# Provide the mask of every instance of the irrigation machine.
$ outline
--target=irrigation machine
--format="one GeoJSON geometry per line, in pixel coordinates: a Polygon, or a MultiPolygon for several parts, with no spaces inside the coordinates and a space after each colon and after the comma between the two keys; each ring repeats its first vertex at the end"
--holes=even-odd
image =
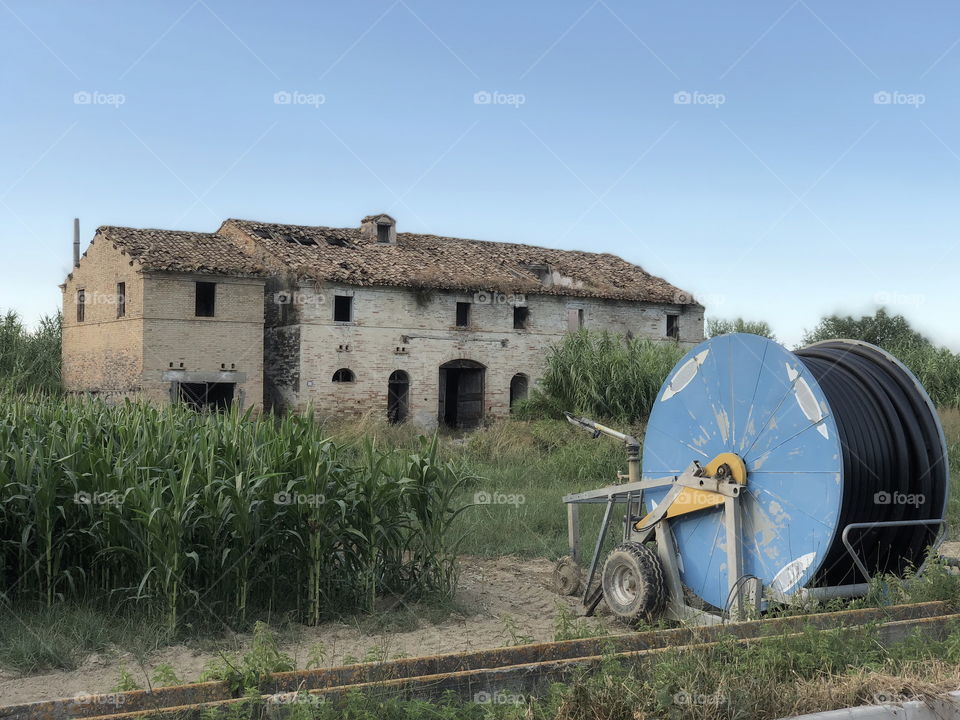
{"type": "Polygon", "coordinates": [[[928,550],[942,540],[949,479],[946,444],[936,410],[922,386],[906,367],[880,348],[859,341],[837,340],[815,344],[792,353],[774,341],[754,335],[734,334],[712,338],[693,348],[674,368],[658,394],[648,420],[642,450],[638,439],[585,418],[566,415],[571,423],[622,442],[628,454],[628,474],[619,474],[614,485],[566,496],[570,553],[557,564],[554,577],[559,593],[580,594],[588,615],[604,600],[612,615],[627,622],[663,618],[705,624],[760,615],[772,603],[800,604],[815,599],[855,597],[867,593],[871,578],[884,572],[899,576],[922,567],[928,550]],[[583,557],[580,540],[580,506],[588,503],[606,506],[591,557],[583,557]],[[621,541],[600,561],[613,525],[620,524],[621,541]]]}

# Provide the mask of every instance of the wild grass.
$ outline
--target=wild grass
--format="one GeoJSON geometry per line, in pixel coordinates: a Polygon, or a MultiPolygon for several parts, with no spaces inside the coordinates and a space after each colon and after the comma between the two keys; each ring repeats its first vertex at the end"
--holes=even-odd
{"type": "MultiPolygon", "coordinates": [[[[702,647],[670,649],[648,662],[607,656],[598,668],[582,673],[534,698],[495,687],[481,688],[469,703],[450,693],[431,703],[398,699],[388,691],[367,695],[357,692],[337,703],[319,702],[308,696],[285,696],[283,717],[301,720],[407,718],[537,720],[642,720],[657,718],[698,718],[703,720],[770,719],[868,704],[880,704],[938,697],[960,685],[960,627],[950,627],[940,640],[917,633],[895,644],[883,643],[877,625],[822,631],[809,629],[793,634],[767,637],[745,644],[730,636],[702,647]]],[[[242,710],[246,718],[266,710],[270,717],[277,713],[254,695],[264,672],[285,658],[262,648],[234,661],[216,677],[225,677],[246,691],[250,699],[242,710]]],[[[228,720],[234,711],[210,711],[209,720],[228,720]]]]}

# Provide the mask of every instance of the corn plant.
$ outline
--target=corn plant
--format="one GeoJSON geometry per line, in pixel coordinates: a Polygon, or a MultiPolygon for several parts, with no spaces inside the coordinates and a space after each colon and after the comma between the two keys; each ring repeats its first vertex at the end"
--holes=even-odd
{"type": "Polygon", "coordinates": [[[197,414],[180,407],[160,408],[129,402],[113,407],[98,401],[0,395],[0,554],[4,566],[0,599],[49,605],[65,600],[96,597],[114,607],[141,606],[163,618],[171,631],[196,618],[245,621],[261,610],[288,611],[313,624],[332,614],[369,608],[384,592],[408,596],[452,592],[453,552],[450,527],[460,512],[454,496],[466,477],[457,467],[439,460],[437,443],[423,439],[418,451],[382,450],[369,440],[350,444],[331,440],[312,416],[256,417],[249,413],[197,414]]]}

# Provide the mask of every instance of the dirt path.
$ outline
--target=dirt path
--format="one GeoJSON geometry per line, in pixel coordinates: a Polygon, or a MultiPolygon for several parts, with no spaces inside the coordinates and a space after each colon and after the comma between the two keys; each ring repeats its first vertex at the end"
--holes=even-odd
{"type": "MultiPolygon", "coordinates": [[[[369,654],[389,658],[400,655],[417,656],[497,647],[516,643],[510,633],[537,641],[553,640],[558,606],[565,605],[576,613],[576,598],[561,598],[550,589],[552,564],[546,560],[488,559],[464,558],[461,562],[460,588],[457,595],[458,605],[471,610],[468,615],[452,615],[436,626],[420,621],[420,627],[406,632],[363,633],[357,627],[337,622],[303,629],[297,642],[284,645],[282,649],[296,660],[298,669],[306,666],[312,646],[322,643],[325,652],[324,665],[341,665],[344,658],[363,658],[369,654]]],[[[110,656],[90,655],[79,669],[24,677],[0,671],[0,705],[109,692],[114,689],[123,666],[146,688],[143,672],[134,656],[119,651],[110,656]]],[[[151,676],[158,665],[169,664],[180,680],[195,681],[216,652],[202,652],[181,646],[174,646],[150,656],[145,669],[151,676]]],[[[241,652],[249,646],[249,637],[239,637],[223,644],[231,652],[239,646],[241,652]]]]}

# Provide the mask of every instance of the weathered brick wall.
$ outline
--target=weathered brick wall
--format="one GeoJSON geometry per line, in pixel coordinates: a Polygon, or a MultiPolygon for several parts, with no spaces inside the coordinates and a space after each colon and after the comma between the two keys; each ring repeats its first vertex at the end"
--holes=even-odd
{"type": "Polygon", "coordinates": [[[64,387],[69,392],[93,392],[110,399],[137,394],[141,388],[143,349],[143,277],[129,258],[103,237],[92,241],[81,261],[63,286],[63,322],[62,367],[64,387]],[[126,305],[124,318],[117,318],[117,285],[120,281],[125,283],[126,305]],[[86,295],[84,322],[77,322],[77,295],[82,288],[86,295]]]}
{"type": "Polygon", "coordinates": [[[170,402],[170,381],[163,378],[171,370],[183,370],[189,373],[206,373],[233,372],[245,375],[245,381],[237,383],[237,391],[242,394],[244,407],[261,406],[263,399],[263,341],[264,281],[256,279],[221,277],[201,275],[150,273],[144,279],[145,314],[144,335],[143,390],[145,397],[158,402],[170,402]],[[216,282],[215,317],[195,317],[195,285],[197,281],[216,282]]]}
{"type": "Polygon", "coordinates": [[[667,312],[680,314],[681,342],[694,343],[703,339],[703,310],[698,306],[675,306],[538,295],[524,298],[530,312],[526,330],[513,329],[513,305],[517,300],[507,296],[444,292],[426,293],[394,288],[358,288],[329,285],[320,291],[302,286],[293,296],[300,327],[300,353],[299,392],[287,394],[293,406],[301,409],[311,404],[325,414],[386,410],[388,377],[397,368],[410,375],[410,416],[427,427],[436,423],[439,391],[439,366],[451,360],[468,359],[481,363],[486,369],[484,410],[487,417],[502,417],[509,412],[510,379],[518,372],[529,376],[531,386],[542,377],[548,348],[568,331],[569,309],[584,309],[584,326],[665,340],[667,312]],[[334,295],[353,295],[353,322],[333,322],[334,295]],[[464,329],[455,326],[457,301],[472,302],[470,328],[464,329]],[[331,379],[338,368],[348,368],[356,375],[355,383],[334,383],[331,379]]]}

